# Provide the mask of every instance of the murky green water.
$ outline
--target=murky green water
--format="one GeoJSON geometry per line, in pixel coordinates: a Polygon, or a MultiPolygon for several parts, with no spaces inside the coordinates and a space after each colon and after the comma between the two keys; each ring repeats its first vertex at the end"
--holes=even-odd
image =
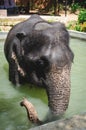
{"type": "MultiPolygon", "coordinates": [[[[0,130],[26,130],[31,127],[32,127],[32,125],[28,120],[26,114],[25,108],[22,108],[19,104],[23,97],[27,97],[29,101],[31,101],[35,106],[38,113],[40,119],[44,119],[48,111],[47,100],[47,98],[45,90],[42,88],[43,89],[38,88],[34,88],[30,86],[26,85],[19,87],[15,87],[9,82],[8,77],[8,65],[6,60],[4,56],[3,47],[3,42],[5,41],[0,41],[0,130]]],[[[71,80],[71,94],[69,107],[64,117],[69,117],[75,114],[79,113],[86,112],[86,41],[77,40],[75,39],[71,39],[71,47],[75,55],[74,62],[73,67],[72,65],[71,80]]]]}

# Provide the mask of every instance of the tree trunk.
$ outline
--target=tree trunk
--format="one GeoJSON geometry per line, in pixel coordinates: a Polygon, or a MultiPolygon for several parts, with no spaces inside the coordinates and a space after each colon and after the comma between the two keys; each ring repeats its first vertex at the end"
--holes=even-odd
{"type": "Polygon", "coordinates": [[[44,9],[46,13],[47,12],[51,9],[49,8],[52,8],[53,5],[54,8],[54,13],[56,16],[57,12],[57,3],[58,5],[58,15],[59,13],[59,4],[58,0],[48,0],[47,5],[45,4],[46,5],[44,9]]]}
{"type": "Polygon", "coordinates": [[[46,8],[45,6],[45,11],[47,11],[48,12],[50,8],[51,8],[53,4],[53,0],[49,0],[49,3],[48,1],[46,8]]]}

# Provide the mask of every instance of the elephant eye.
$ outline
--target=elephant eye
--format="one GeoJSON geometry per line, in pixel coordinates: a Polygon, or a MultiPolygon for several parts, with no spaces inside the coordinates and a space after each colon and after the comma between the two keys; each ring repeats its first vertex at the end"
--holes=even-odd
{"type": "Polygon", "coordinates": [[[44,64],[43,60],[40,59],[36,61],[36,64],[41,66],[45,65],[44,64]]]}
{"type": "Polygon", "coordinates": [[[40,59],[36,61],[38,67],[44,70],[47,70],[45,69],[49,68],[49,59],[48,61],[47,57],[43,56],[41,57],[40,58],[40,59]]]}

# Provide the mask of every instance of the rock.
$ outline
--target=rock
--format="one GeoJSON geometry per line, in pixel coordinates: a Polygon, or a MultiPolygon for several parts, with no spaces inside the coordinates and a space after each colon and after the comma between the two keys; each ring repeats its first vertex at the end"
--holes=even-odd
{"type": "Polygon", "coordinates": [[[67,119],[59,120],[49,123],[43,125],[33,128],[29,129],[32,130],[86,130],[86,113],[78,115],[76,115],[72,117],[67,119]]]}

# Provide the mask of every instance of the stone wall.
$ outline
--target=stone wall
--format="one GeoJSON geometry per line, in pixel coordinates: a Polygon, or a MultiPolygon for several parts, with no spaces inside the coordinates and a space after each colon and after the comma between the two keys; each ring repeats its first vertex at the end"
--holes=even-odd
{"type": "Polygon", "coordinates": [[[80,115],[76,115],[68,119],[59,120],[49,123],[43,125],[33,128],[29,129],[32,130],[86,130],[86,113],[80,115]]]}

